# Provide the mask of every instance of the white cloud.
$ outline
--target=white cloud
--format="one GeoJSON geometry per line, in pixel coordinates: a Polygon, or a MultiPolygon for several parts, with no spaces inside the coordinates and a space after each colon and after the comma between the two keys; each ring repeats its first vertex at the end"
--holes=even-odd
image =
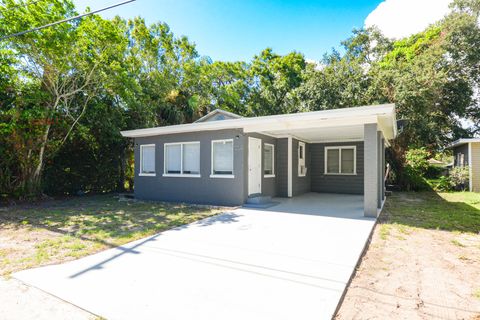
{"type": "Polygon", "coordinates": [[[307,58],[305,58],[305,62],[308,64],[312,64],[316,67],[314,67],[315,70],[319,70],[323,69],[324,65],[321,61],[316,60],[307,58]]]}
{"type": "Polygon", "coordinates": [[[414,34],[423,30],[430,24],[441,19],[442,17],[450,11],[448,7],[452,0],[386,0],[381,3],[369,14],[365,20],[365,27],[376,26],[382,31],[384,35],[390,38],[400,38],[414,34]]]}

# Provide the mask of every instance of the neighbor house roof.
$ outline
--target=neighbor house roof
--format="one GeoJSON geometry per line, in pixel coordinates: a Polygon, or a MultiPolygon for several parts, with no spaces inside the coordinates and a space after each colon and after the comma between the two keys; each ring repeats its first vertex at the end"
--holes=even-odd
{"type": "Polygon", "coordinates": [[[209,121],[142,129],[123,131],[120,133],[125,137],[129,137],[133,138],[160,135],[204,131],[209,131],[227,129],[243,129],[245,133],[254,132],[260,132],[277,137],[298,133],[307,136],[314,133],[319,136],[326,135],[336,135],[347,132],[355,132],[355,135],[363,134],[363,124],[376,123],[384,135],[386,139],[393,139],[397,133],[396,117],[394,104],[379,105],[366,106],[299,113],[254,117],[243,117],[232,119],[227,119],[220,121],[209,121]]]}
{"type": "Polygon", "coordinates": [[[205,122],[216,116],[217,120],[221,120],[234,119],[241,118],[241,116],[231,112],[221,109],[215,109],[204,116],[195,121],[194,123],[205,122]],[[223,118],[219,118],[219,116],[223,116],[223,118]]]}
{"type": "Polygon", "coordinates": [[[449,148],[451,148],[466,144],[472,142],[480,142],[480,138],[462,138],[452,142],[449,146],[449,148]]]}

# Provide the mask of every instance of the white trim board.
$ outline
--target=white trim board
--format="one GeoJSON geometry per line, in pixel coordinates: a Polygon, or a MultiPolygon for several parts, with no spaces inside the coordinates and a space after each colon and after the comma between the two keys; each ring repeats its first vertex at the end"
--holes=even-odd
{"type": "MultiPolygon", "coordinates": [[[[266,145],[272,147],[272,173],[270,174],[265,174],[265,168],[263,168],[263,172],[262,173],[264,178],[274,178],[275,176],[276,171],[275,168],[275,145],[270,143],[264,143],[263,150],[261,151],[264,151],[266,145]]],[[[262,157],[264,156],[263,154],[262,157]]]]}
{"type": "Polygon", "coordinates": [[[287,185],[288,183],[287,190],[287,195],[288,197],[292,197],[293,190],[292,185],[293,167],[292,169],[293,164],[292,157],[293,157],[292,146],[292,137],[288,137],[287,140],[287,185]]]}
{"type": "Polygon", "coordinates": [[[472,142],[469,142],[468,145],[468,157],[469,175],[469,190],[470,192],[473,191],[473,178],[472,159],[472,142]]]}
{"type": "Polygon", "coordinates": [[[225,129],[243,129],[245,133],[254,132],[263,132],[312,128],[360,125],[371,123],[377,123],[382,122],[381,130],[387,130],[384,133],[388,139],[394,138],[396,133],[395,108],[394,104],[385,104],[383,105],[378,105],[336,109],[310,112],[243,118],[222,120],[222,121],[201,122],[152,128],[123,131],[120,133],[125,137],[129,137],[133,138],[176,133],[204,131],[211,131],[225,129]]]}

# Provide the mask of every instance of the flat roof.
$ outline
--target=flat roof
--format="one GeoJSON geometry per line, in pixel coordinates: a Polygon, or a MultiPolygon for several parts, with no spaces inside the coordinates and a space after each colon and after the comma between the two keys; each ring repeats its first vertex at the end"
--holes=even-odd
{"type": "Polygon", "coordinates": [[[265,132],[275,136],[275,132],[285,132],[291,130],[314,128],[331,128],[339,126],[348,126],[361,125],[369,123],[377,123],[379,128],[387,139],[393,139],[397,133],[397,128],[395,110],[395,104],[384,104],[382,105],[375,105],[317,111],[300,113],[275,115],[255,117],[247,117],[235,119],[226,119],[221,121],[199,122],[193,123],[141,129],[121,131],[122,136],[132,138],[181,133],[191,132],[221,130],[224,129],[242,129],[246,132],[265,132]]]}
{"type": "Polygon", "coordinates": [[[462,145],[472,142],[480,142],[480,138],[461,138],[451,143],[448,147],[451,148],[462,145]]]}

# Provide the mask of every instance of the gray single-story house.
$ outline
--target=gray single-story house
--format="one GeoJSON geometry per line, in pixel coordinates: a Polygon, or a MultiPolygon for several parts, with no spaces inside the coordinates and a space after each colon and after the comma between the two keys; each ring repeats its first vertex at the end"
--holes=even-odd
{"type": "Polygon", "coordinates": [[[134,192],[136,198],[144,199],[222,205],[243,205],[250,196],[293,197],[308,192],[356,194],[364,195],[364,215],[377,217],[385,198],[385,148],[397,133],[395,106],[390,104],[300,113],[246,118],[223,110],[215,110],[193,123],[135,130],[121,131],[124,137],[134,138],[135,162],[134,192]]]}
{"type": "Polygon", "coordinates": [[[453,155],[454,159],[453,164],[454,167],[468,167],[469,171],[469,190],[475,192],[480,192],[480,138],[465,138],[454,141],[450,146],[453,151],[453,155]]]}

